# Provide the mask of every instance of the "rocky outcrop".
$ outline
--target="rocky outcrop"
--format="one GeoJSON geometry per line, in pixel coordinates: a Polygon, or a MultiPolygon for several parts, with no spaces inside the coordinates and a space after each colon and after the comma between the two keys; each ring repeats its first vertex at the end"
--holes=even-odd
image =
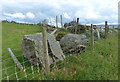
{"type": "Polygon", "coordinates": [[[81,34],[69,34],[65,35],[65,36],[61,38],[60,43],[62,49],[64,53],[70,53],[70,54],[74,53],[78,53],[83,50],[84,50],[88,42],[88,40],[86,36],[81,34]]]}

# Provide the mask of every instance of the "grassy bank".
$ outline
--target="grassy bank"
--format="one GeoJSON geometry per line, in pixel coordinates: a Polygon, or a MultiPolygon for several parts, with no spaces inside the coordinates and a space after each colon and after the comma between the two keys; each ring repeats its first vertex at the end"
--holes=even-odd
{"type": "MultiPolygon", "coordinates": [[[[42,72],[41,68],[37,67],[38,66],[33,67],[33,70],[31,70],[31,66],[28,61],[23,64],[26,68],[27,69],[26,72],[20,72],[19,69],[14,67],[14,63],[12,59],[9,59],[5,61],[3,61],[3,68],[7,68],[7,70],[4,70],[3,73],[3,78],[5,79],[9,79],[13,80],[17,79],[22,80],[26,79],[30,80],[44,80],[48,79],[53,80],[53,79],[62,80],[117,80],[118,78],[118,37],[117,33],[114,33],[110,34],[108,39],[102,39],[98,41],[97,42],[93,47],[88,47],[85,52],[83,52],[80,54],[72,56],[67,56],[65,60],[65,61],[58,62],[56,65],[51,65],[51,73],[47,75],[44,75],[42,72]],[[17,72],[17,78],[15,73],[15,72],[17,72]],[[27,75],[26,77],[24,76],[27,75]],[[10,67],[11,66],[13,67],[10,67]],[[39,69],[41,70],[38,70],[39,69]],[[10,77],[7,77],[8,76],[10,77]]],[[[7,48],[15,49],[17,50],[13,51],[16,56],[21,63],[24,62],[23,60],[21,46],[21,40],[23,36],[23,35],[37,33],[41,31],[41,29],[39,26],[35,25],[25,25],[9,23],[3,23],[2,26],[2,31],[3,31],[2,35],[3,55],[2,53],[3,60],[8,59],[6,58],[11,58],[9,54],[6,50],[7,50],[7,48]]],[[[24,60],[27,61],[27,59],[24,60]]]]}

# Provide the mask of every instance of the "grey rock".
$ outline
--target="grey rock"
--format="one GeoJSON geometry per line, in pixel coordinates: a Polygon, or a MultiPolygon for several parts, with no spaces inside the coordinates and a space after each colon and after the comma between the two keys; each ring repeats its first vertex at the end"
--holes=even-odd
{"type": "Polygon", "coordinates": [[[65,58],[59,43],[60,42],[56,41],[55,36],[51,34],[47,34],[47,38],[50,46],[50,48],[54,56],[59,59],[64,58],[65,58]]]}
{"type": "Polygon", "coordinates": [[[78,53],[83,50],[84,50],[88,42],[88,40],[86,36],[82,34],[69,34],[65,35],[65,36],[61,38],[60,43],[61,46],[64,53],[69,53],[70,54],[74,53],[78,53]]]}
{"type": "MultiPolygon", "coordinates": [[[[24,35],[22,42],[23,53],[24,57],[25,57],[29,60],[31,64],[36,65],[38,64],[44,67],[45,66],[44,57],[43,41],[43,37],[42,33],[38,33],[36,34],[28,35],[24,35]]],[[[60,45],[56,40],[54,36],[55,35],[49,34],[47,34],[48,45],[49,59],[50,64],[54,63],[55,62],[60,61],[62,58],[64,61],[64,57],[65,58],[60,46],[60,45]]]]}

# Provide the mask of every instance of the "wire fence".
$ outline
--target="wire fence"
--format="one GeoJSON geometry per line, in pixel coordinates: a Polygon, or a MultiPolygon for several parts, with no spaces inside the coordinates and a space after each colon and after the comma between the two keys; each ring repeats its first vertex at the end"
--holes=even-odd
{"type": "MultiPolygon", "coordinates": [[[[37,79],[41,70],[39,69],[41,69],[38,63],[37,66],[34,66],[28,62],[31,60],[25,59],[26,58],[22,55],[18,56],[15,56],[20,59],[20,62],[24,68],[24,71],[23,72],[19,70],[15,63],[13,61],[12,56],[11,58],[9,54],[8,58],[4,59],[4,56],[3,58],[1,61],[0,59],[1,62],[2,60],[2,66],[2,70],[1,69],[0,71],[2,71],[2,74],[3,78],[2,76],[1,80],[16,80],[29,79],[30,80],[31,78],[31,80],[37,77],[37,79]],[[37,76],[33,74],[38,73],[38,76],[37,76]],[[32,77],[29,77],[30,76],[32,77]]],[[[10,52],[6,51],[2,54],[5,56],[5,55],[9,53],[10,52]]],[[[13,49],[13,53],[15,51],[19,51],[19,49],[13,49]]],[[[38,77],[41,78],[41,77],[42,76],[38,77]]]]}
{"type": "MultiPolygon", "coordinates": [[[[2,52],[2,59],[0,59],[0,62],[2,62],[0,65],[2,65],[2,70],[1,68],[0,72],[2,72],[2,78],[0,78],[0,80],[9,80],[7,81],[12,80],[39,80],[46,79],[46,76],[44,76],[44,72],[45,70],[41,67],[39,63],[37,61],[37,65],[33,65],[29,62],[35,60],[36,60],[36,58],[28,59],[23,56],[25,55],[22,55],[22,49],[20,48],[16,48],[18,49],[12,49],[12,50],[16,57],[19,61],[23,67],[24,69],[23,71],[19,70],[19,69],[15,63],[14,64],[13,58],[8,54],[10,54],[8,50],[2,52]]],[[[74,49],[69,47],[69,48],[64,47],[63,49],[62,47],[62,49],[65,55],[66,54],[79,54],[80,52],[80,51],[84,50],[85,46],[84,48],[84,45],[77,45],[79,46],[74,48],[74,49]]],[[[49,54],[52,54],[50,49],[49,54]]],[[[101,29],[98,30],[101,31],[101,29]]],[[[72,43],[67,43],[70,44],[72,43]]],[[[67,40],[66,42],[68,42],[67,40]]],[[[72,46],[74,46],[73,44],[72,46]]]]}
{"type": "MultiPolygon", "coordinates": [[[[24,69],[24,71],[22,71],[17,67],[12,58],[11,56],[10,58],[10,54],[8,57],[9,52],[8,51],[4,51],[3,55],[2,53],[3,57],[0,61],[2,61],[2,65],[1,63],[2,67],[2,70],[1,68],[0,72],[2,72],[2,78],[0,78],[0,80],[8,80],[6,81],[13,80],[42,80],[47,78],[44,76],[44,71],[46,70],[43,70],[43,69],[39,64],[38,62],[36,66],[31,64],[30,65],[30,61],[35,59],[37,58],[34,58],[30,60],[29,60],[22,55],[20,53],[20,56],[16,56],[16,58],[18,58],[20,62],[24,69]],[[4,56],[6,56],[9,58],[4,58],[4,56]]],[[[13,52],[15,52],[19,51],[19,49],[12,49],[13,52]]]]}

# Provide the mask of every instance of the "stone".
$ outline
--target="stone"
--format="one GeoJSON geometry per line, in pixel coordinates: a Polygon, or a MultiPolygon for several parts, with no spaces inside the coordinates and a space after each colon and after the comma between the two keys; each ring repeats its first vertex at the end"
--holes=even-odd
{"type": "Polygon", "coordinates": [[[59,42],[57,40],[56,42],[55,36],[51,34],[47,34],[47,38],[50,46],[50,48],[55,58],[56,56],[57,59],[64,60],[65,57],[60,46],[59,42]]]}
{"type": "Polygon", "coordinates": [[[74,53],[78,53],[83,50],[84,50],[87,44],[88,44],[88,40],[86,36],[82,34],[69,34],[65,35],[65,36],[61,38],[60,43],[62,49],[64,53],[74,54],[72,53],[76,54],[74,53]]]}
{"type": "MultiPolygon", "coordinates": [[[[44,67],[45,66],[44,57],[43,41],[43,37],[42,33],[35,33],[37,34],[25,35],[24,36],[22,42],[23,53],[24,57],[25,57],[29,60],[31,64],[36,65],[38,64],[44,67]]],[[[64,58],[65,58],[60,46],[60,45],[55,39],[54,35],[51,34],[47,34],[48,46],[49,58],[50,64],[54,63],[55,62],[62,60],[60,59],[64,60],[64,58]]]]}

